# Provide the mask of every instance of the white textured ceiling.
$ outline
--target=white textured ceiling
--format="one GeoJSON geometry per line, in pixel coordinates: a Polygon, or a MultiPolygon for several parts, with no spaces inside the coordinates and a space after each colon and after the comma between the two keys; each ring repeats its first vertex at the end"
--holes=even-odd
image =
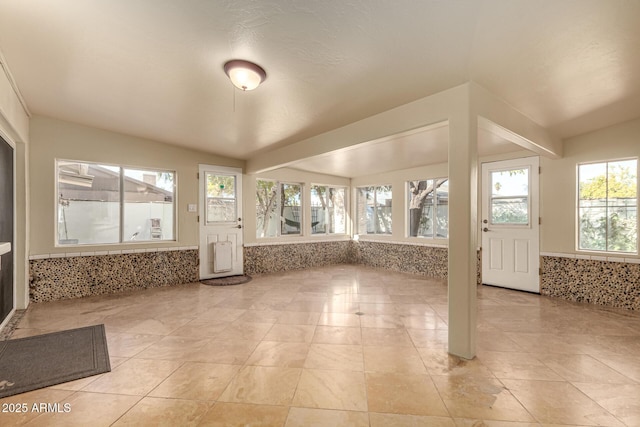
{"type": "Polygon", "coordinates": [[[292,143],[472,80],[477,82],[550,131],[564,138],[640,116],[640,0],[399,0],[393,1],[347,0],[306,1],[206,0],[161,1],[157,0],[0,0],[0,48],[31,112],[246,160],[270,149],[292,143]],[[259,63],[269,74],[264,84],[253,92],[242,93],[232,88],[222,69],[224,62],[237,57],[259,63]]]}
{"type": "MultiPolygon", "coordinates": [[[[448,158],[448,148],[449,130],[446,122],[436,124],[367,142],[353,145],[347,148],[300,160],[288,166],[305,171],[321,173],[345,177],[357,177],[447,162],[448,158]]],[[[483,128],[478,128],[478,156],[488,156],[524,150],[523,148],[483,128]]]]}

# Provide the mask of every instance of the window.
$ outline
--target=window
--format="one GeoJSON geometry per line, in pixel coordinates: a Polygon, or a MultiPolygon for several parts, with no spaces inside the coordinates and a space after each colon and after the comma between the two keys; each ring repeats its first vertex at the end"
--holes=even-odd
{"type": "Polygon", "coordinates": [[[301,235],[302,225],[302,183],[288,183],[258,179],[256,181],[256,237],[260,238],[267,237],[275,237],[283,235],[301,235]]]}
{"type": "Polygon", "coordinates": [[[206,201],[207,207],[205,220],[207,225],[215,223],[226,222],[236,222],[239,216],[237,211],[236,188],[236,179],[235,175],[213,174],[209,172],[205,172],[206,192],[206,201]]]}
{"type": "Polygon", "coordinates": [[[392,186],[372,186],[368,187],[361,187],[357,188],[357,211],[358,225],[357,230],[359,234],[391,234],[392,230],[392,186]]]}
{"type": "Polygon", "coordinates": [[[58,245],[95,244],[108,244],[135,241],[174,240],[175,219],[175,172],[154,170],[124,168],[117,166],[74,161],[56,160],[58,200],[57,223],[58,245]]]}
{"type": "Polygon", "coordinates": [[[495,225],[524,226],[529,225],[529,167],[497,171],[492,171],[490,175],[490,187],[491,191],[490,206],[490,224],[495,225]]]}
{"type": "Polygon", "coordinates": [[[302,184],[280,183],[280,214],[281,220],[280,235],[301,235],[302,225],[301,205],[302,184]]]}
{"type": "Polygon", "coordinates": [[[409,227],[409,237],[436,238],[448,238],[448,178],[438,178],[433,179],[416,181],[408,181],[408,187],[409,195],[408,199],[409,227]]]}
{"type": "Polygon", "coordinates": [[[613,161],[578,165],[578,249],[599,251],[637,253],[637,227],[638,223],[637,214],[638,207],[637,196],[637,159],[629,160],[613,161]]]}
{"type": "Polygon", "coordinates": [[[310,194],[311,196],[311,230],[312,234],[342,234],[346,233],[346,219],[345,196],[346,192],[345,188],[326,186],[312,185],[310,194]]]}

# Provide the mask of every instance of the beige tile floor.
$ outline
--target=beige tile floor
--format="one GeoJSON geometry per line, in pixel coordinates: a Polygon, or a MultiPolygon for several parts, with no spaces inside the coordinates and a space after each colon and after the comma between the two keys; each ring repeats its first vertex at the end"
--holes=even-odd
{"type": "Polygon", "coordinates": [[[12,338],[100,323],[106,324],[112,372],[4,399],[0,403],[70,403],[71,413],[0,413],[0,425],[59,426],[367,426],[378,427],[401,426],[519,427],[526,426],[640,426],[640,314],[573,303],[502,289],[480,286],[478,296],[478,330],[477,357],[469,362],[447,354],[447,290],[445,282],[358,266],[337,266],[280,274],[258,276],[248,284],[230,287],[212,287],[196,284],[51,303],[33,304],[19,324],[12,338]]]}

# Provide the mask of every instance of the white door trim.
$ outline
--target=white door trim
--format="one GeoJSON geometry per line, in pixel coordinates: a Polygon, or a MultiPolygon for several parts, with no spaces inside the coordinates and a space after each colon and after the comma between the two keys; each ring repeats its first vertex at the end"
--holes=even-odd
{"type": "MultiPolygon", "coordinates": [[[[244,230],[243,225],[242,194],[242,181],[243,173],[241,168],[199,164],[198,192],[199,196],[199,274],[201,279],[239,275],[243,275],[243,236],[244,230]],[[206,185],[206,172],[218,173],[224,175],[232,175],[236,177],[235,186],[237,214],[233,221],[216,224],[207,224],[206,185]],[[232,242],[232,269],[218,273],[214,272],[212,266],[213,260],[212,243],[227,242],[232,242]]],[[[219,260],[228,261],[226,255],[219,260]]]]}
{"type": "Polygon", "coordinates": [[[510,160],[482,163],[482,194],[480,222],[480,229],[482,249],[482,283],[497,286],[537,293],[540,291],[539,267],[540,263],[539,220],[539,157],[535,156],[510,160]],[[528,187],[529,191],[528,200],[528,224],[517,225],[505,224],[493,224],[491,220],[490,203],[490,173],[510,170],[518,168],[528,168],[528,187]]]}

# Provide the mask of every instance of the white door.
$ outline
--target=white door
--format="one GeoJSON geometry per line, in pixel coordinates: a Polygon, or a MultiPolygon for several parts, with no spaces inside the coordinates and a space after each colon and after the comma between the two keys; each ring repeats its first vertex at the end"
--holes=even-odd
{"type": "Polygon", "coordinates": [[[243,274],[243,241],[242,218],[242,169],[204,165],[199,165],[199,188],[200,208],[199,212],[200,260],[200,279],[231,276],[243,274]]]}
{"type": "Polygon", "coordinates": [[[519,159],[482,164],[482,214],[481,218],[482,252],[482,283],[491,285],[538,293],[540,292],[539,279],[539,157],[531,157],[519,159]]]}

